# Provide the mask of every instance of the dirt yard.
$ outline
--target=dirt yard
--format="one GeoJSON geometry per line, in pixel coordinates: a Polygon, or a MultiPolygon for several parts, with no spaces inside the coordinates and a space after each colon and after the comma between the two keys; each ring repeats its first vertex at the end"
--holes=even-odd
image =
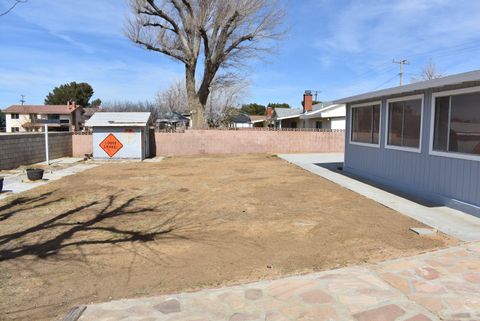
{"type": "Polygon", "coordinates": [[[409,227],[423,225],[383,206],[270,155],[241,155],[168,158],[159,163],[134,163],[108,164],[52,183],[0,202],[0,320],[59,320],[73,305],[196,289],[333,268],[413,254],[456,243],[453,239],[442,236],[426,239],[408,231],[409,227]]]}

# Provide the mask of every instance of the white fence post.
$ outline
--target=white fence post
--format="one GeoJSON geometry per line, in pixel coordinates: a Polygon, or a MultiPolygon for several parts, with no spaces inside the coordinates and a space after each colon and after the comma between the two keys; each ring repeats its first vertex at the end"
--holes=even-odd
{"type": "Polygon", "coordinates": [[[46,160],[46,164],[49,165],[49,149],[48,132],[48,124],[46,124],[44,125],[45,139],[45,146],[46,160]]]}

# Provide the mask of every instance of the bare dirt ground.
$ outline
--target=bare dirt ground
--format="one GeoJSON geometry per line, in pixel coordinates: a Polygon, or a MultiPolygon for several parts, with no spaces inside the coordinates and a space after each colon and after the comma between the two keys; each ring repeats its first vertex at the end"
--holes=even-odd
{"type": "Polygon", "coordinates": [[[60,320],[73,305],[189,290],[333,268],[414,254],[458,242],[443,235],[432,238],[420,237],[409,231],[409,227],[423,225],[361,196],[269,155],[171,157],[159,163],[130,163],[108,164],[63,179],[0,202],[0,320],[60,320]]]}

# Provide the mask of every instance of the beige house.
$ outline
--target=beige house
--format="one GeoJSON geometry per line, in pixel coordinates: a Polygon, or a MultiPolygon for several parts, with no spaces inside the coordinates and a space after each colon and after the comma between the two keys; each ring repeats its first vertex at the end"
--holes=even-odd
{"type": "Polygon", "coordinates": [[[304,95],[303,104],[303,109],[279,108],[267,108],[267,122],[269,126],[280,129],[285,128],[293,129],[298,128],[325,129],[334,129],[345,130],[346,104],[322,103],[313,105],[313,98],[310,91],[306,91],[304,95]]]}
{"type": "Polygon", "coordinates": [[[330,129],[336,129],[343,130],[345,129],[346,109],[346,104],[322,103],[313,106],[313,110],[300,115],[300,118],[303,122],[303,128],[330,129]]]}
{"type": "Polygon", "coordinates": [[[44,131],[44,126],[47,125],[49,131],[76,131],[81,129],[83,118],[82,119],[83,108],[74,103],[70,103],[66,105],[14,105],[9,107],[3,111],[6,117],[6,132],[39,132],[44,131]]]}

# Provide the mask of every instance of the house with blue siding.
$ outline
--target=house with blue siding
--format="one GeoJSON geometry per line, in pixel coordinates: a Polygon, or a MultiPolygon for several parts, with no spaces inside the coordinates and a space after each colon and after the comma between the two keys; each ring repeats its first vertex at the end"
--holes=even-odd
{"type": "Polygon", "coordinates": [[[480,70],[460,74],[362,94],[338,100],[336,103],[346,104],[346,136],[344,170],[348,172],[427,200],[461,210],[480,217],[480,70]]]}

